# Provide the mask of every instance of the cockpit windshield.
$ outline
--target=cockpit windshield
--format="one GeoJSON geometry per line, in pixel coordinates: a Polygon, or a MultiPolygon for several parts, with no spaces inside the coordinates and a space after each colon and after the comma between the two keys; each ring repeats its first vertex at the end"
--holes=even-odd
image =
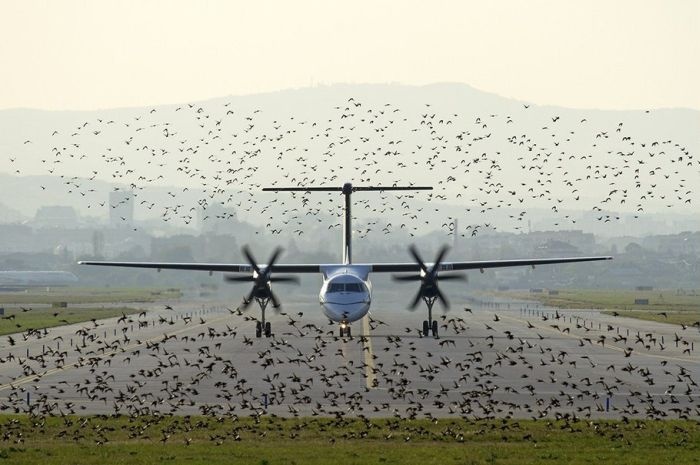
{"type": "Polygon", "coordinates": [[[365,292],[361,283],[331,283],[328,288],[328,293],[347,292],[365,292]]]}
{"type": "Polygon", "coordinates": [[[331,283],[328,288],[328,292],[331,293],[343,292],[344,290],[344,284],[342,283],[331,283]]]}
{"type": "Polygon", "coordinates": [[[345,286],[345,292],[363,292],[363,288],[361,284],[359,283],[346,283],[345,286]]]}

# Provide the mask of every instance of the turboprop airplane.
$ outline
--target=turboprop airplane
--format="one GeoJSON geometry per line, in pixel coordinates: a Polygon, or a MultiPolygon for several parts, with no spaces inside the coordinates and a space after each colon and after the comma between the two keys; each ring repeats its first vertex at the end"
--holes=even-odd
{"type": "Polygon", "coordinates": [[[401,186],[355,186],[346,182],[342,187],[284,187],[264,188],[263,191],[286,192],[340,192],[344,197],[343,220],[342,262],[329,264],[278,264],[277,260],[282,252],[281,247],[275,250],[267,264],[258,264],[246,245],[243,252],[248,264],[148,262],[80,261],[80,265],[91,265],[162,269],[193,270],[243,274],[242,276],[226,275],[225,280],[235,282],[251,282],[254,286],[243,302],[244,309],[254,300],[259,304],[263,316],[256,324],[256,337],[272,335],[270,323],[265,320],[265,309],[271,301],[275,310],[282,306],[271,288],[273,282],[297,282],[299,277],[284,275],[279,277],[278,273],[319,273],[323,276],[319,299],[322,311],[330,320],[339,324],[340,337],[351,336],[350,324],[364,317],[370,309],[372,286],[369,277],[370,273],[412,273],[407,275],[393,275],[395,281],[417,281],[421,285],[410,306],[413,310],[422,299],[428,308],[428,318],[423,322],[422,335],[438,337],[438,322],[432,318],[432,308],[437,299],[447,309],[449,302],[438,286],[438,281],[455,280],[465,280],[466,276],[458,271],[520,266],[531,266],[551,264],[608,260],[613,257],[603,256],[532,259],[444,262],[448,247],[441,248],[433,264],[424,262],[413,244],[408,249],[414,261],[406,263],[352,263],[351,195],[356,192],[377,191],[409,191],[432,190],[432,187],[401,186]]]}

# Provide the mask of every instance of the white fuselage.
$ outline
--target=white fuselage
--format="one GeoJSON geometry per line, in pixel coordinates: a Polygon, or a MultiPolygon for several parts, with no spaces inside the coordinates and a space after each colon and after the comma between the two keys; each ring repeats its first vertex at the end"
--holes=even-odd
{"type": "Polygon", "coordinates": [[[360,319],[368,313],[371,303],[371,284],[368,278],[369,266],[346,264],[348,265],[327,266],[323,268],[323,283],[319,295],[320,304],[324,313],[331,321],[343,324],[351,323],[360,319]]]}

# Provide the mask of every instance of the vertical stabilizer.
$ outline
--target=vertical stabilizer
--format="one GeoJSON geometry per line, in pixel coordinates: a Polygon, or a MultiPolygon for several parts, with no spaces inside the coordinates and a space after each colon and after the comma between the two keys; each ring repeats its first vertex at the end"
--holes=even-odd
{"type": "Polygon", "coordinates": [[[401,190],[405,191],[422,190],[432,190],[432,187],[418,186],[359,186],[355,187],[350,183],[346,183],[341,187],[279,187],[263,188],[263,191],[288,192],[336,192],[340,191],[344,196],[343,217],[342,264],[352,264],[352,225],[351,196],[353,192],[364,191],[394,191],[401,190]]]}
{"type": "Polygon", "coordinates": [[[352,247],[351,243],[352,237],[352,220],[351,205],[352,183],[345,183],[342,188],[342,192],[344,196],[344,207],[343,214],[344,212],[343,229],[343,264],[352,264],[352,247]]]}

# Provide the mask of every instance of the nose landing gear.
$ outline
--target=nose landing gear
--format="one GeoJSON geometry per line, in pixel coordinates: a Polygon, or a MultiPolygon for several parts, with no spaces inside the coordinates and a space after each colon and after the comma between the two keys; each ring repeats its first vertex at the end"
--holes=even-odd
{"type": "Polygon", "coordinates": [[[428,320],[424,320],[423,323],[422,333],[423,337],[427,337],[431,332],[433,337],[437,339],[439,337],[438,332],[438,322],[432,319],[432,309],[435,302],[438,296],[429,297],[425,295],[421,297],[426,304],[428,309],[428,320]]]}
{"type": "Polygon", "coordinates": [[[268,297],[258,298],[260,297],[255,297],[256,302],[257,302],[261,309],[261,320],[256,322],[256,329],[255,334],[258,339],[264,335],[267,338],[271,337],[272,335],[270,322],[267,322],[265,317],[267,305],[268,305],[271,299],[268,297]]]}
{"type": "Polygon", "coordinates": [[[350,338],[352,337],[351,332],[351,328],[349,324],[345,322],[340,323],[339,331],[339,335],[341,338],[346,337],[350,338]]]}

